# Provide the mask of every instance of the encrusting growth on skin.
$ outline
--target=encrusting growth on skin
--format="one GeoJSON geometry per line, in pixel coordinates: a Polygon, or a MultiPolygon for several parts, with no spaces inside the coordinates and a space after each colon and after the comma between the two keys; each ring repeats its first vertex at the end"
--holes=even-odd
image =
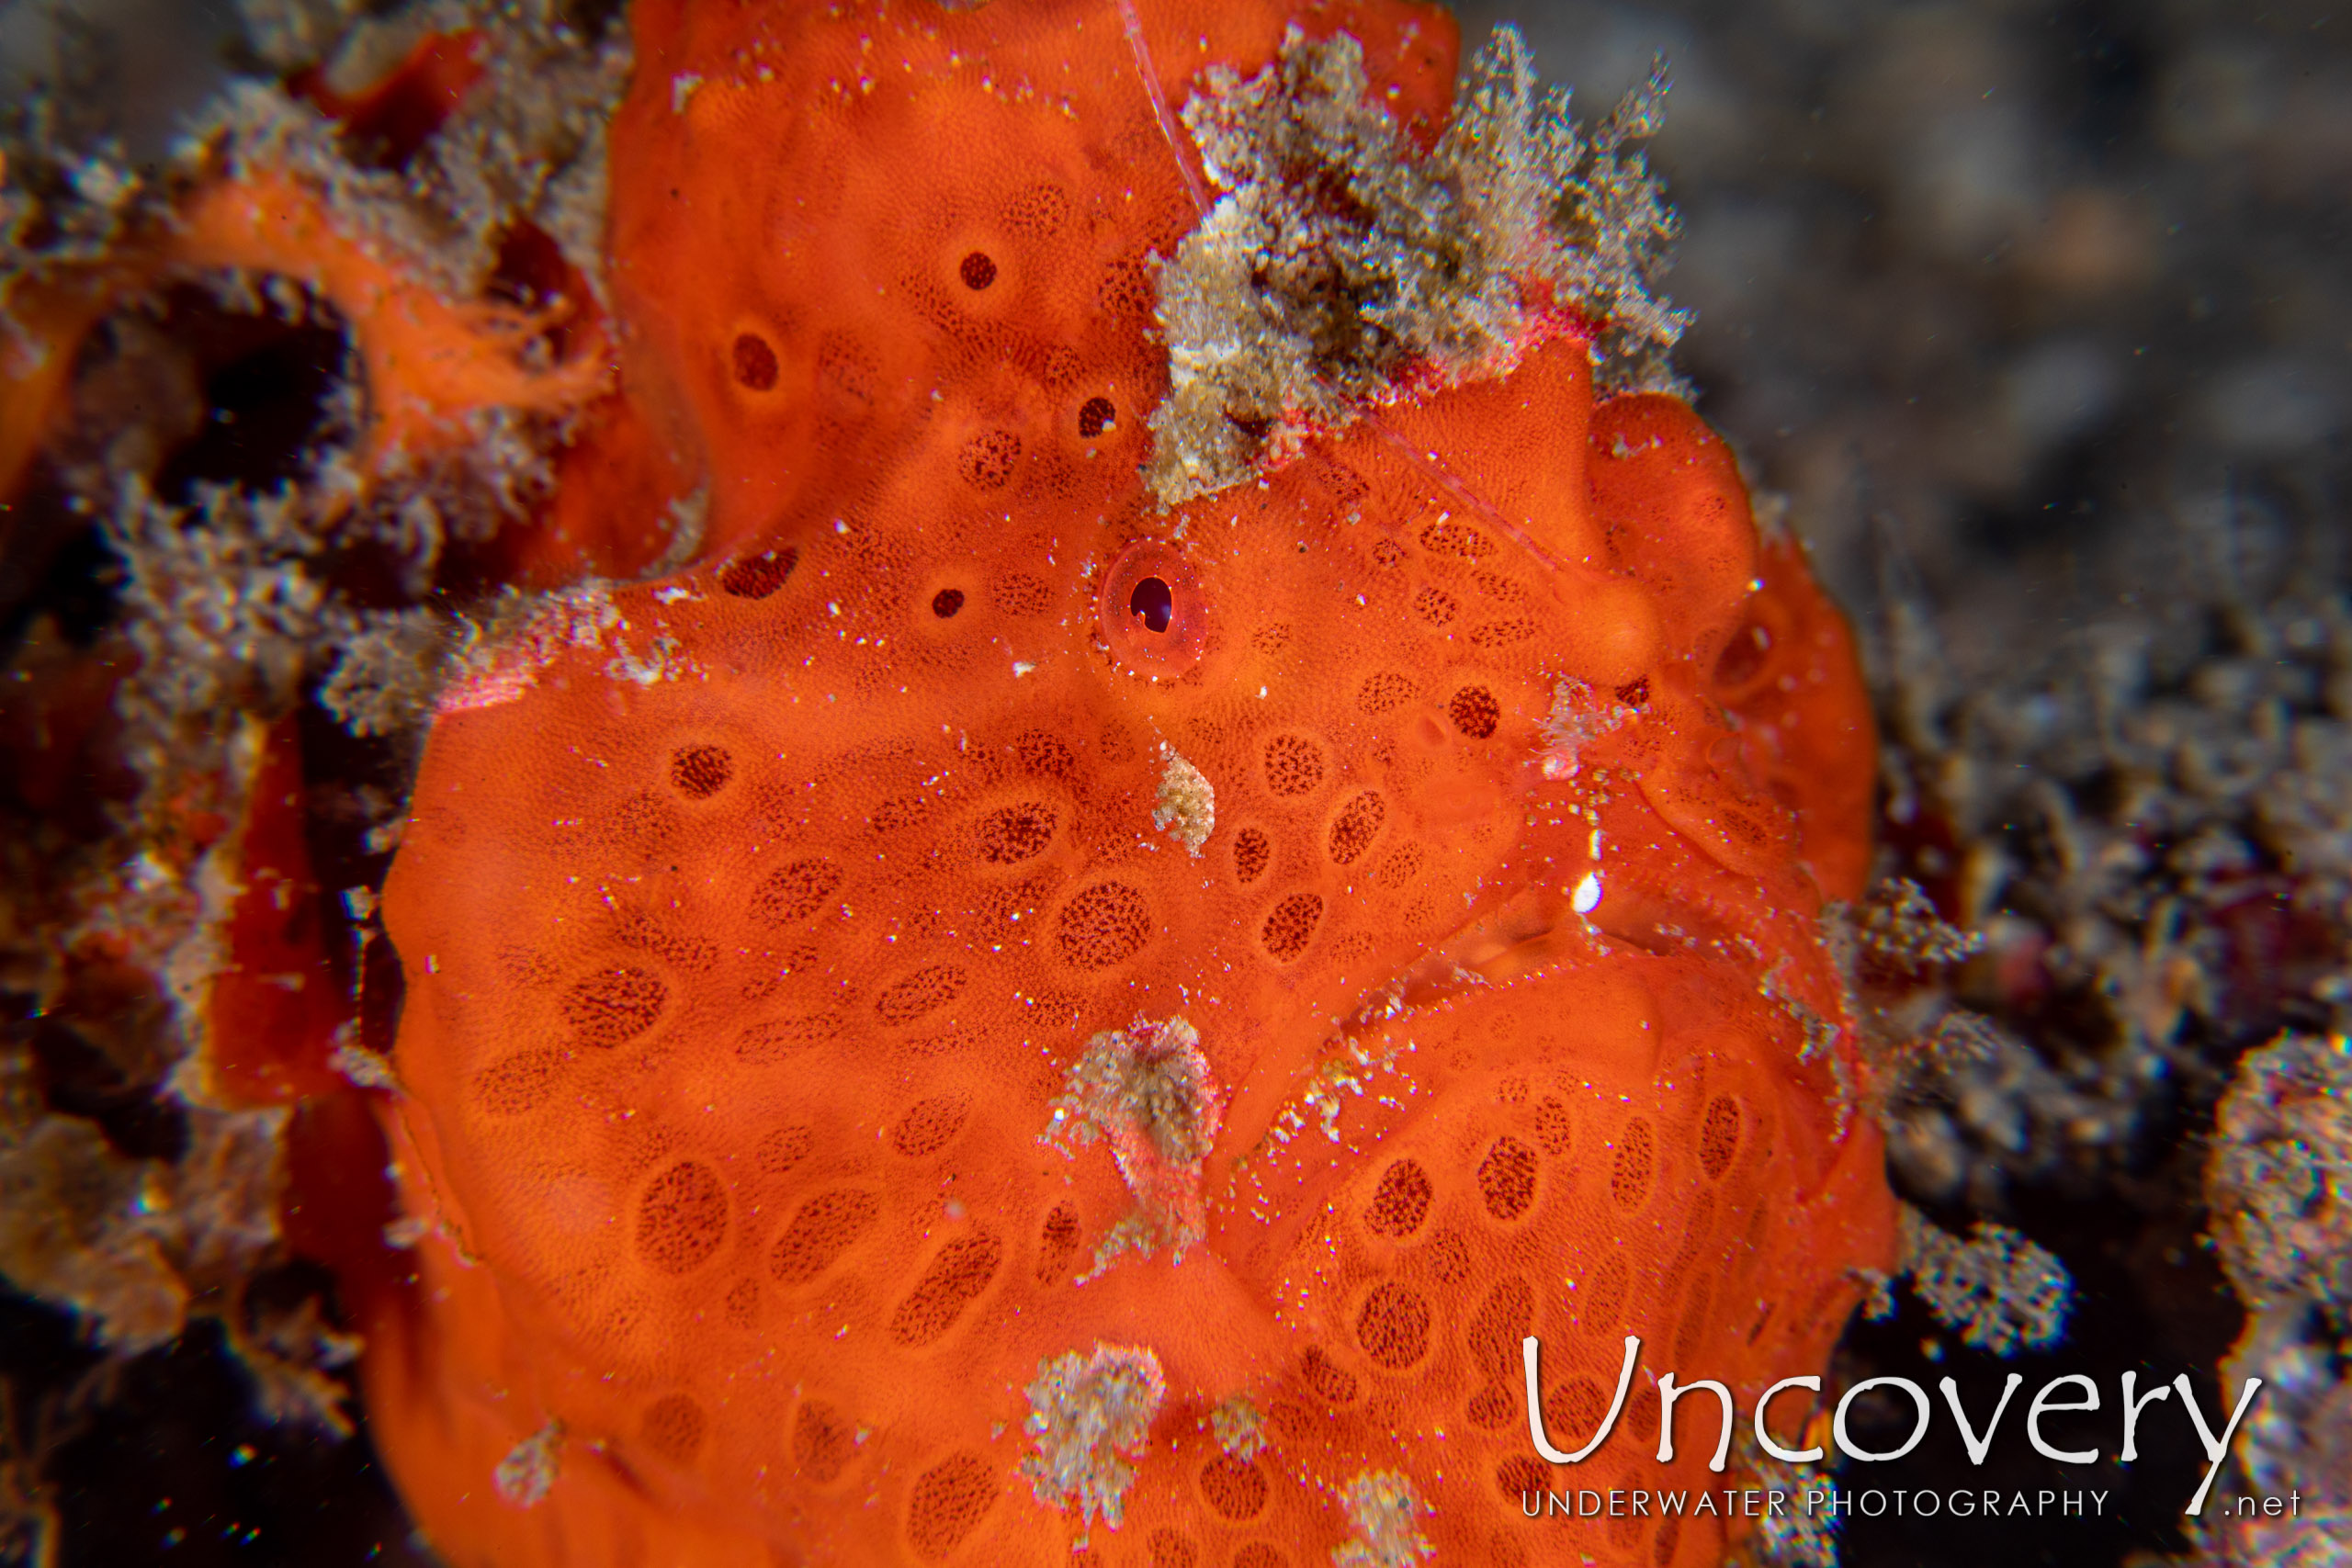
{"type": "Polygon", "coordinates": [[[1674,387],[1664,357],[1688,320],[1653,297],[1677,223],[1639,153],[1627,148],[1659,129],[1667,82],[1659,67],[1587,139],[1568,114],[1565,92],[1539,93],[1523,38],[1502,27],[1468,66],[1447,129],[1423,157],[1369,89],[1360,46],[1345,34],[1315,41],[1293,27],[1274,63],[1248,81],[1219,66],[1183,110],[1213,183],[1226,193],[1161,271],[1159,317],[1170,342],[1170,391],[1150,418],[1156,443],[1145,478],[1165,505],[1223,489],[1293,455],[1314,431],[1343,428],[1406,387],[1448,386],[1507,373],[1548,310],[1604,325],[1591,342],[1605,386],[1674,387]]]}
{"type": "Polygon", "coordinates": [[[1247,1396],[1236,1395],[1219,1404],[1212,1410],[1209,1420],[1211,1431],[1223,1452],[1244,1461],[1254,1459],[1264,1447],[1263,1417],[1255,1404],[1247,1396]]]}
{"type": "Polygon", "coordinates": [[[1621,699],[1596,692],[1586,682],[1570,677],[1555,684],[1551,708],[1543,724],[1543,767],[1545,778],[1564,781],[1576,779],[1581,770],[1581,754],[1591,741],[1612,731],[1636,716],[1637,709],[1621,699]]]}
{"type": "Polygon", "coordinates": [[[1082,1525],[1090,1525],[1098,1511],[1114,1530],[1125,1521],[1125,1494],[1136,1476],[1125,1458],[1142,1448],[1166,1393],[1159,1358],[1148,1348],[1095,1345],[1090,1354],[1070,1351],[1045,1361],[1025,1393],[1031,1411],[1023,1426],[1036,1450],[1022,1465],[1038,1502],[1058,1508],[1076,1507],[1082,1525]]]}
{"type": "Polygon", "coordinates": [[[384,1056],[363,1046],[346,1042],[337,1046],[329,1058],[329,1065],[358,1088],[397,1093],[401,1089],[397,1074],[384,1056]]]}
{"type": "Polygon", "coordinates": [[[1216,824],[1215,791],[1206,777],[1182,755],[1163,743],[1162,751],[1166,759],[1153,815],[1154,827],[1170,833],[1197,860],[1216,824]]]}
{"type": "Polygon", "coordinates": [[[1979,1219],[1965,1240],[1944,1231],[1907,1204],[1899,1211],[1911,1288],[1942,1324],[1960,1334],[1964,1343],[2000,1356],[2054,1344],[2063,1337],[2073,1289],[2067,1271],[2053,1255],[2014,1230],[1979,1219]]]}
{"type": "Polygon", "coordinates": [[[1409,1478],[1396,1471],[1360,1472],[1346,1487],[1341,1499],[1356,1537],[1332,1552],[1333,1568],[1408,1568],[1418,1560],[1434,1555],[1434,1549],[1421,1531],[1417,1517],[1426,1508],[1409,1478]]]}
{"type": "Polygon", "coordinates": [[[1051,1124],[1042,1141],[1057,1145],[1067,1138],[1066,1153],[1101,1139],[1107,1143],[1136,1204],[1136,1212],[1115,1227],[1096,1256],[1097,1272],[1123,1250],[1148,1253],[1164,1242],[1178,1257],[1205,1234],[1202,1163],[1222,1122],[1217,1089],[1196,1029],[1181,1015],[1159,1023],[1139,1020],[1128,1029],[1096,1033],[1068,1072],[1065,1093],[1054,1102],[1051,1124]]]}
{"type": "Polygon", "coordinates": [[[561,1447],[566,1434],[562,1421],[552,1418],[515,1446],[497,1463],[492,1479],[498,1497],[515,1507],[528,1509],[543,1503],[560,1473],[561,1447]]]}

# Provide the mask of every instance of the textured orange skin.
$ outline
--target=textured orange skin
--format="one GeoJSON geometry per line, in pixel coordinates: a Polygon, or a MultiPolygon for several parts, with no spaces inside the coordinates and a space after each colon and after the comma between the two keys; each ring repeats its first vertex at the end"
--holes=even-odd
{"type": "MultiPolygon", "coordinates": [[[[1849,641],[1787,545],[1759,545],[1729,455],[1684,406],[1652,397],[1593,405],[1582,343],[1557,338],[1501,379],[1396,405],[1251,487],[1157,514],[1134,479],[1165,372],[1133,281],[1194,219],[1112,6],[997,4],[973,14],[639,5],[638,84],[613,129],[613,259],[628,397],[708,476],[708,564],[610,597],[619,629],[551,626],[444,706],[385,905],[410,985],[395,1062],[410,1092],[383,1109],[409,1212],[434,1221],[411,1291],[372,1297],[367,1382],[378,1438],[426,1531],[457,1563],[1063,1562],[1080,1525],[1030,1497],[1023,1390],[1045,1358],[1102,1343],[1151,1347],[1169,1385],[1117,1530],[1092,1526],[1096,1558],[1221,1566],[1254,1541],[1309,1565],[1349,1538],[1337,1491],[1367,1468],[1410,1474],[1441,1562],[1712,1562],[1725,1544],[1719,1522],[1521,1520],[1518,1485],[1707,1484],[1712,1405],[1685,1405],[1677,1465],[1656,1465],[1653,1402],[1579,1472],[1532,1468],[1515,1355],[1521,1332],[1543,1337],[1548,1405],[1569,1415],[1638,1333],[1647,1371],[1724,1379],[1747,1408],[1770,1381],[1817,1371],[1893,1230],[1875,1132],[1836,1081],[1850,1042],[1806,1055],[1804,1033],[1846,1021],[1816,923],[1824,898],[1860,892],[1873,743],[1849,641]],[[1227,1102],[1204,1175],[1205,1243],[1075,1279],[1134,1202],[1105,1149],[1043,1146],[1064,1070],[1095,1032],[1182,1013],[1195,1025],[1227,1102]],[[1132,623],[1099,613],[1102,574],[1146,538],[1181,549],[1207,632],[1192,669],[1155,680],[1132,623]],[[1215,784],[1217,825],[1197,861],[1151,822],[1165,740],[1215,784]],[[553,1490],[528,1511],[497,1499],[492,1468],[553,1418],[566,1433],[553,1490]],[[1234,1394],[1265,1416],[1267,1450],[1238,1474],[1204,1424],[1234,1394]],[[852,1192],[871,1220],[810,1270],[811,1201],[852,1192]],[[1320,1064],[1389,1060],[1340,1093],[1336,1142],[1300,1096],[1320,1064]],[[1542,726],[1564,681],[1592,716],[1571,758],[1542,726]],[[1429,1194],[1409,1227],[1377,1195],[1409,1159],[1429,1194]],[[748,386],[732,355],[748,333],[774,355],[771,384],[748,386]],[[1083,435],[1078,411],[1100,396],[1116,423],[1083,435]],[[975,249],[997,268],[985,292],[960,283],[975,249]],[[1589,870],[1603,890],[1588,920],[1569,902],[1589,870]],[[1004,810],[1047,826],[1007,850],[1004,810]],[[673,678],[630,679],[662,645],[673,678]]],[[[1307,12],[1309,32],[1348,28],[1424,137],[1449,95],[1453,27],[1432,12],[1369,6],[1307,12]]],[[[1272,55],[1283,11],[1224,6],[1145,18],[1170,101],[1211,61],[1251,71],[1272,55]]]]}

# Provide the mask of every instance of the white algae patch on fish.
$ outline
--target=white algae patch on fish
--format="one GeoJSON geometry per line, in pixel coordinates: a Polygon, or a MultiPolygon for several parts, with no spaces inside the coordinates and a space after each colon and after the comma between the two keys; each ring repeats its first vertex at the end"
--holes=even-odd
{"type": "Polygon", "coordinates": [[[1170,390],[1150,419],[1155,443],[1145,478],[1163,504],[1218,491],[1292,455],[1315,430],[1343,427],[1401,388],[1459,384],[1507,372],[1546,305],[1574,313],[1590,331],[1604,387],[1672,387],[1665,356],[1688,321],[1654,292],[1678,224],[1635,144],[1660,128],[1667,81],[1660,66],[1588,136],[1568,114],[1565,91],[1538,92],[1526,45],[1515,28],[1500,28],[1468,66],[1447,129],[1423,158],[1369,91],[1360,44],[1344,34],[1318,42],[1292,28],[1275,62],[1250,79],[1216,68],[1182,115],[1221,197],[1160,273],[1159,321],[1170,346],[1170,390]]]}
{"type": "Polygon", "coordinates": [[[1114,1530],[1125,1521],[1125,1495],[1135,1478],[1134,1470],[1120,1455],[1140,1450],[1166,1393],[1159,1358],[1148,1348],[1095,1345],[1090,1354],[1070,1351],[1041,1362],[1038,1377],[1025,1390],[1031,1411],[1023,1426],[1036,1448],[1022,1467],[1038,1502],[1053,1508],[1077,1508],[1082,1525],[1090,1526],[1098,1512],[1114,1530]]]}

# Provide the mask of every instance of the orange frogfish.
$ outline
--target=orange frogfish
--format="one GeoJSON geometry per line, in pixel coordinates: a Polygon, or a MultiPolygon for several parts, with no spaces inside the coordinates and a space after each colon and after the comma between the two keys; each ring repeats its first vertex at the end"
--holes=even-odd
{"type": "MultiPolygon", "coordinates": [[[[701,554],[673,575],[559,592],[443,693],[382,908],[406,989],[379,1118],[393,1150],[412,1271],[362,1296],[372,1429],[425,1535],[460,1565],[1114,1562],[1153,1567],[1716,1562],[1747,1526],[1713,1501],[1672,1517],[1526,1517],[1545,1491],[1731,1487],[1758,1474],[1750,1411],[1775,1382],[1818,1373],[1894,1230],[1850,1011],[1820,917],[1863,881],[1874,741],[1849,637],[1790,540],[1758,533],[1735,459],[1675,393],[1661,355],[1680,320],[1646,288],[1672,222],[1632,144],[1655,126],[1656,84],[1589,132],[1537,92],[1513,34],[1480,53],[1457,93],[1454,25],[1434,6],[1001,0],[980,6],[637,0],[634,85],[610,129],[610,336],[630,427],[705,485],[701,554]],[[1712,1393],[1680,1403],[1671,1461],[1658,1459],[1663,1373],[1724,1383],[1739,1412],[1724,1469],[1712,1393]],[[1539,1458],[1532,1427],[1573,1451],[1614,1414],[1612,1437],[1575,1466],[1539,1458]]],[[[574,514],[634,505],[587,465],[564,482],[574,514]]],[[[1770,1407],[1784,1446],[1808,1418],[1802,1390],[1770,1407]]]]}

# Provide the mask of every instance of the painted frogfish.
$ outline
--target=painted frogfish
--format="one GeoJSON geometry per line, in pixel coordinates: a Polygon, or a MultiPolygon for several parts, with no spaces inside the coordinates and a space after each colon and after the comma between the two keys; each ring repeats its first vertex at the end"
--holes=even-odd
{"type": "MultiPolygon", "coordinates": [[[[1458,72],[1453,19],[1408,3],[844,5],[637,0],[633,83],[609,129],[608,320],[579,325],[616,367],[619,414],[585,427],[553,507],[586,537],[653,536],[643,452],[698,483],[699,542],[645,578],[581,582],[530,601],[441,693],[381,909],[406,987],[389,1071],[368,1097],[397,1172],[402,1265],[356,1282],[371,1428],[426,1537],[464,1565],[1114,1562],[1158,1568],[1719,1562],[1745,1525],[1723,1513],[1528,1519],[1522,1500],[1567,1488],[1738,1485],[1764,1462],[1745,1429],[1717,1469],[1717,1404],[1686,1400],[1661,1461],[1659,1376],[1721,1381],[1739,1403],[1823,1365],[1894,1230],[1852,1016],[1821,915],[1864,880],[1874,739],[1849,633],[1787,536],[1758,525],[1735,458],[1688,407],[1664,355],[1682,321],[1653,288],[1674,224],[1636,146],[1657,125],[1659,80],[1582,129],[1506,30],[1458,72]],[[1611,1440],[1573,1467],[1540,1459],[1531,1428],[1573,1451],[1612,1415],[1628,1336],[1641,1346],[1611,1440]]],[[[1807,1423],[1803,1391],[1772,1406],[1784,1445],[1807,1423]]],[[[424,330],[374,294],[382,332],[424,330]]],[[[233,239],[238,186],[207,209],[233,239]]]]}

